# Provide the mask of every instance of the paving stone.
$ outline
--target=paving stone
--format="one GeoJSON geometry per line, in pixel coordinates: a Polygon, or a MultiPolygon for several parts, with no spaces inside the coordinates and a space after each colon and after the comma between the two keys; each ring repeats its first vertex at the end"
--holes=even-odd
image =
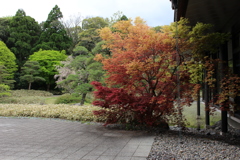
{"type": "Polygon", "coordinates": [[[147,158],[151,148],[150,147],[154,139],[152,135],[143,131],[131,131],[112,129],[107,128],[102,126],[102,124],[92,124],[94,125],[83,124],[79,122],[51,119],[27,118],[8,118],[0,117],[0,159],[12,159],[21,160],[36,159],[42,160],[46,159],[53,160],[59,160],[66,159],[64,160],[97,159],[114,159],[119,160],[123,159],[128,160],[134,158],[147,158]]]}
{"type": "Polygon", "coordinates": [[[32,152],[23,156],[32,157],[36,157],[42,155],[43,153],[36,152],[32,152]]]}
{"type": "Polygon", "coordinates": [[[133,156],[143,156],[149,153],[149,151],[151,148],[151,146],[149,145],[145,145],[143,146],[139,146],[135,152],[133,156]]]}
{"type": "MultiPolygon", "coordinates": [[[[33,157],[17,157],[17,159],[15,160],[33,160],[33,157]]],[[[42,160],[44,160],[43,158],[42,160]]],[[[0,159],[1,159],[1,158],[0,157],[0,159]]]]}
{"type": "Polygon", "coordinates": [[[115,160],[115,156],[101,156],[96,160],[115,160]]]}
{"type": "MultiPolygon", "coordinates": [[[[49,158],[37,157],[34,158],[30,160],[49,160],[49,158]]],[[[23,160],[24,160],[24,159],[23,158],[23,160]]],[[[52,160],[53,160],[53,159],[52,158],[52,160]]]]}
{"type": "Polygon", "coordinates": [[[113,148],[110,148],[106,150],[102,155],[116,156],[120,151],[120,150],[118,147],[117,149],[113,148]]]}
{"type": "Polygon", "coordinates": [[[128,151],[124,152],[124,151],[119,153],[117,156],[118,157],[125,157],[129,156],[130,157],[131,155],[132,157],[135,152],[135,150],[133,151],[128,151]]]}
{"type": "Polygon", "coordinates": [[[51,159],[64,159],[68,157],[69,156],[71,155],[69,154],[60,153],[58,154],[57,154],[51,157],[51,159]]]}
{"type": "Polygon", "coordinates": [[[86,155],[88,156],[85,156],[81,159],[84,160],[96,160],[100,157],[98,156],[92,156],[86,155]]]}
{"type": "Polygon", "coordinates": [[[0,155],[0,159],[3,160],[17,160],[18,158],[19,157],[13,156],[5,156],[1,157],[0,155]]]}
{"type": "Polygon", "coordinates": [[[146,158],[142,157],[132,157],[131,160],[146,160],[146,158]]]}
{"type": "Polygon", "coordinates": [[[132,157],[131,156],[127,157],[122,156],[124,157],[122,157],[118,156],[113,160],[131,160],[132,157]]]}

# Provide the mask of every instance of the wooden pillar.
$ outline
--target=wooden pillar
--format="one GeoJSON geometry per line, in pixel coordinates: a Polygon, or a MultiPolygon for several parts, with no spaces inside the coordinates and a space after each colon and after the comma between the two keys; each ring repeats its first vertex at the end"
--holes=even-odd
{"type": "Polygon", "coordinates": [[[221,110],[221,121],[222,119],[221,127],[221,131],[225,133],[229,132],[228,131],[228,122],[227,111],[225,110],[221,110]]]}
{"type": "Polygon", "coordinates": [[[200,91],[199,89],[197,100],[197,116],[200,116],[200,91]]]}
{"type": "Polygon", "coordinates": [[[200,130],[200,119],[201,121],[200,112],[200,91],[199,89],[197,100],[197,130],[200,130]]]}
{"type": "MultiPolygon", "coordinates": [[[[229,55],[228,54],[228,49],[227,44],[225,44],[221,46],[219,56],[220,59],[226,63],[221,63],[219,64],[219,68],[221,72],[220,73],[220,80],[224,78],[226,70],[224,69],[228,68],[228,56],[231,56],[229,55]]],[[[227,133],[228,131],[228,113],[227,109],[223,108],[221,110],[221,130],[223,133],[227,133]]],[[[220,91],[221,93],[221,90],[220,91]]]]}
{"type": "MultiPolygon", "coordinates": [[[[209,88],[207,83],[205,82],[204,86],[204,90],[205,94],[204,93],[205,108],[205,122],[206,128],[210,125],[210,121],[209,108],[209,103],[208,105],[209,101],[209,88]]],[[[205,77],[207,73],[207,72],[205,69],[205,77]]]]}

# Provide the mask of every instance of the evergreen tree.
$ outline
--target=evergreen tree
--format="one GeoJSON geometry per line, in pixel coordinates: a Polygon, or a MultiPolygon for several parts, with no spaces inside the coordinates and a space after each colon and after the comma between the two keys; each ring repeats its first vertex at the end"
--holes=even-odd
{"type": "Polygon", "coordinates": [[[102,65],[101,63],[94,60],[94,56],[90,54],[86,55],[80,55],[74,58],[75,59],[69,58],[68,61],[70,62],[65,62],[65,64],[63,67],[59,67],[58,70],[60,74],[60,75],[55,76],[59,78],[57,82],[57,86],[64,89],[73,95],[76,95],[77,97],[81,95],[81,99],[80,104],[83,105],[87,94],[93,90],[93,86],[90,83],[93,81],[103,81],[103,78],[105,73],[103,69],[102,70],[102,65]],[[72,73],[69,71],[71,69],[72,73]]]}
{"type": "Polygon", "coordinates": [[[64,27],[60,20],[63,16],[61,10],[60,12],[60,8],[56,5],[51,11],[48,16],[48,19],[44,23],[42,29],[43,29],[39,40],[37,43],[37,44],[33,49],[34,52],[39,51],[39,49],[46,50],[55,50],[59,51],[66,50],[66,52],[71,45],[72,41],[70,37],[69,38],[64,27]]]}
{"type": "Polygon", "coordinates": [[[82,21],[82,27],[83,31],[79,34],[80,36],[80,41],[78,45],[81,46],[83,46],[89,50],[87,51],[92,51],[96,44],[101,41],[101,39],[97,31],[97,30],[105,27],[108,26],[108,22],[104,19],[101,17],[90,17],[92,18],[87,18],[82,21]]]}
{"type": "Polygon", "coordinates": [[[15,71],[17,70],[16,59],[15,55],[11,52],[5,44],[4,42],[0,41],[0,65],[3,65],[5,69],[8,74],[8,76],[6,76],[6,79],[13,79],[15,71]]]}
{"type": "Polygon", "coordinates": [[[10,74],[8,72],[6,69],[6,67],[4,65],[0,64],[0,84],[8,85],[9,86],[13,87],[13,83],[16,82],[12,79],[9,79],[10,74]]]}
{"type": "Polygon", "coordinates": [[[95,55],[97,54],[108,55],[110,56],[111,54],[111,52],[109,48],[104,47],[105,44],[106,46],[106,42],[105,41],[101,41],[97,43],[95,47],[95,48],[92,49],[92,54],[95,55]]]}
{"type": "Polygon", "coordinates": [[[120,19],[120,21],[127,21],[128,19],[124,14],[120,19]]]}
{"type": "Polygon", "coordinates": [[[31,84],[36,81],[45,81],[45,79],[37,75],[41,74],[40,73],[39,68],[40,70],[40,66],[38,62],[36,61],[27,61],[22,68],[22,76],[19,78],[23,81],[27,81],[29,85],[28,86],[29,91],[31,88],[31,84]]]}
{"type": "Polygon", "coordinates": [[[12,18],[13,17],[4,17],[0,18],[0,40],[4,42],[5,43],[6,43],[9,36],[9,25],[12,18]]]}
{"type": "Polygon", "coordinates": [[[88,52],[88,48],[87,50],[84,46],[76,46],[73,50],[72,56],[75,57],[81,55],[87,55],[89,51],[88,52]]]}
{"type": "Polygon", "coordinates": [[[25,11],[21,9],[20,9],[15,13],[17,14],[11,18],[9,25],[9,34],[10,34],[7,41],[7,45],[10,49],[15,55],[16,57],[16,61],[20,71],[20,69],[27,60],[30,54],[31,55],[32,54],[31,49],[33,48],[37,41],[40,33],[40,27],[33,17],[27,16],[26,15],[25,11]]]}

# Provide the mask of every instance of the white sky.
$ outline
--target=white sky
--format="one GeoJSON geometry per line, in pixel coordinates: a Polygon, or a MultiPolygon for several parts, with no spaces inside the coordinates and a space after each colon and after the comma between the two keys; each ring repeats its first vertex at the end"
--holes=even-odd
{"type": "Polygon", "coordinates": [[[84,17],[89,16],[93,17],[98,16],[105,18],[109,18],[115,13],[119,11],[123,12],[123,14],[130,18],[134,19],[135,17],[139,16],[145,20],[149,26],[169,25],[173,20],[173,12],[174,12],[171,8],[171,4],[170,0],[5,0],[1,3],[0,10],[0,17],[10,16],[14,16],[18,9],[23,9],[27,15],[33,17],[36,21],[41,22],[46,20],[50,12],[55,5],[59,5],[58,6],[63,13],[64,19],[68,19],[69,16],[81,14],[84,17]]]}

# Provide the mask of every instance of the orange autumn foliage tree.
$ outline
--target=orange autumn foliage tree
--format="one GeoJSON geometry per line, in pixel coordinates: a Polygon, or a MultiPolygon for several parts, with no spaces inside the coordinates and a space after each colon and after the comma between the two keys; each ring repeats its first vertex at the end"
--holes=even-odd
{"type": "Polygon", "coordinates": [[[190,105],[193,100],[192,97],[194,84],[190,83],[190,77],[188,71],[184,69],[184,64],[179,61],[184,60],[176,53],[175,44],[175,39],[168,33],[156,32],[146,25],[142,19],[137,18],[132,25],[132,21],[120,21],[113,26],[115,30],[113,31],[109,28],[104,28],[100,30],[100,35],[102,39],[106,41],[106,47],[110,49],[112,53],[111,57],[105,57],[99,54],[95,59],[102,62],[103,66],[107,73],[106,86],[104,86],[98,82],[92,82],[92,85],[96,88],[94,105],[100,106],[105,109],[93,112],[96,115],[103,116],[103,115],[107,116],[107,120],[106,124],[113,123],[131,123],[152,126],[157,126],[164,125],[167,123],[183,123],[183,119],[181,113],[183,105],[190,105]],[[177,100],[180,89],[180,98],[183,100],[177,105],[175,105],[177,100]],[[178,88],[177,79],[178,75],[181,82],[180,88],[178,88]]]}

